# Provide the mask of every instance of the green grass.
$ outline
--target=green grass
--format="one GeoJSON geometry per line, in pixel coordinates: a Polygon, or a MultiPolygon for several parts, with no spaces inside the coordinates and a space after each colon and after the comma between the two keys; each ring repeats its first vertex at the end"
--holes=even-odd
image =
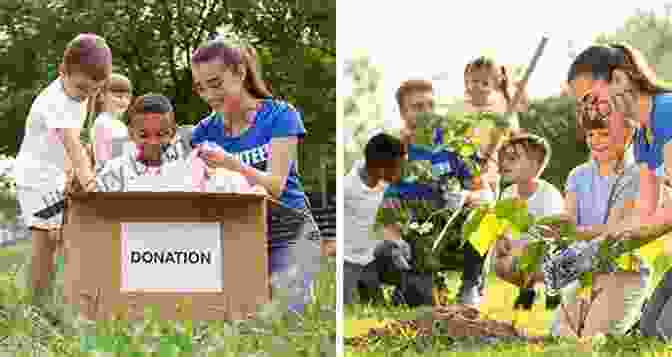
{"type": "Polygon", "coordinates": [[[325,259],[322,271],[315,285],[315,300],[307,309],[303,316],[286,313],[279,301],[261,307],[255,320],[236,322],[163,321],[153,317],[150,310],[145,320],[133,322],[126,321],[94,322],[83,320],[68,306],[62,303],[62,291],[63,277],[56,274],[51,294],[38,303],[32,304],[28,289],[30,249],[30,242],[22,242],[14,246],[0,250],[0,263],[4,269],[0,275],[0,356],[88,356],[93,354],[82,352],[95,347],[95,352],[105,352],[110,356],[237,356],[335,356],[336,317],[335,300],[336,293],[335,272],[335,260],[325,259]]]}
{"type": "MultiPolygon", "coordinates": [[[[415,319],[421,311],[400,307],[396,307],[386,302],[378,306],[364,305],[344,306],[345,322],[345,357],[404,356],[412,357],[427,356],[556,356],[661,356],[672,357],[672,346],[666,346],[661,342],[636,336],[606,337],[593,339],[590,346],[582,345],[574,339],[554,339],[549,337],[540,345],[529,345],[521,343],[499,343],[487,346],[479,342],[451,339],[444,336],[437,336],[425,341],[419,341],[414,337],[380,337],[368,340],[365,352],[355,351],[348,338],[365,334],[372,325],[380,325],[386,320],[402,319],[407,320],[415,319]]],[[[512,307],[517,291],[510,285],[490,275],[486,293],[486,299],[481,307],[487,317],[503,321],[511,321],[513,317],[512,307]]],[[[529,320],[525,325],[529,334],[548,337],[548,328],[552,319],[552,313],[545,310],[543,299],[539,299],[533,310],[529,320]]],[[[672,258],[668,257],[656,261],[654,277],[654,287],[658,284],[663,272],[672,265],[672,258]]],[[[449,290],[455,292],[458,286],[458,274],[450,277],[448,286],[449,290]]],[[[448,298],[454,301],[454,295],[448,298]]]]}

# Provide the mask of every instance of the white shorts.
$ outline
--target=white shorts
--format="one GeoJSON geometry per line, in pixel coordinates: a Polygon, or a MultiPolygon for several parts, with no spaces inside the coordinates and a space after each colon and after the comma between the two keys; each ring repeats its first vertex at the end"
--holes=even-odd
{"type": "Polygon", "coordinates": [[[50,201],[45,201],[45,197],[44,193],[34,188],[16,185],[16,196],[19,203],[24,223],[27,227],[33,227],[37,225],[45,225],[62,224],[63,214],[60,213],[46,220],[33,215],[48,206],[46,205],[55,203],[61,196],[57,193],[49,197],[50,201]]]}

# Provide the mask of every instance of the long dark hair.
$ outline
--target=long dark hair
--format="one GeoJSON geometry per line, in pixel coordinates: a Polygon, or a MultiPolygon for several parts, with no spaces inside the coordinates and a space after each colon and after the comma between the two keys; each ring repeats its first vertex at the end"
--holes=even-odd
{"type": "Polygon", "coordinates": [[[627,73],[632,81],[637,85],[639,90],[653,95],[672,91],[672,89],[663,85],[659,82],[655,73],[651,68],[640,51],[626,44],[611,44],[607,45],[595,45],[588,48],[582,52],[575,58],[568,71],[567,82],[574,80],[579,74],[590,73],[593,75],[593,79],[610,81],[614,70],[619,69],[627,73]]]}
{"type": "MultiPolygon", "coordinates": [[[[653,96],[659,94],[672,92],[672,88],[667,87],[660,82],[640,51],[626,44],[614,44],[604,45],[593,45],[581,52],[574,60],[570,67],[567,77],[568,84],[581,74],[591,73],[594,80],[604,80],[608,82],[612,80],[614,70],[620,69],[626,73],[639,92],[653,96]]],[[[592,123],[585,123],[577,117],[576,124],[577,141],[585,142],[586,126],[592,123]]]]}

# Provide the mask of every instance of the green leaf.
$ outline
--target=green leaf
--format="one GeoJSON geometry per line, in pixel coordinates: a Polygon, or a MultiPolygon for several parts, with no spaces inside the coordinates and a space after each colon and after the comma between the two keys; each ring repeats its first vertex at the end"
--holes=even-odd
{"type": "Polygon", "coordinates": [[[495,207],[495,213],[498,218],[508,218],[513,217],[518,207],[517,199],[503,199],[496,202],[495,207]]]}
{"type": "MultiPolygon", "coordinates": [[[[577,235],[576,226],[572,223],[568,221],[561,215],[554,215],[542,217],[538,219],[535,224],[540,225],[544,225],[553,227],[559,231],[561,237],[565,238],[569,237],[574,239],[577,235]]],[[[577,240],[573,239],[571,240],[577,240]]]]}
{"type": "Polygon", "coordinates": [[[460,148],[459,154],[464,157],[469,157],[475,154],[476,152],[475,148],[473,146],[465,145],[460,148]]]}
{"type": "Polygon", "coordinates": [[[535,272],[541,265],[545,254],[547,249],[546,243],[542,241],[534,241],[530,242],[526,248],[525,253],[521,256],[520,263],[521,272],[529,274],[535,272]]]}
{"type": "Polygon", "coordinates": [[[526,231],[521,230],[519,227],[512,223],[507,219],[503,219],[506,221],[508,221],[510,225],[509,228],[510,233],[513,240],[517,240],[521,238],[522,233],[526,231]]]}
{"type": "Polygon", "coordinates": [[[510,219],[512,226],[517,229],[521,232],[525,232],[529,230],[530,227],[533,223],[533,218],[527,210],[521,208],[516,210],[510,219]]]}
{"type": "Polygon", "coordinates": [[[487,212],[487,207],[479,207],[472,210],[468,215],[466,220],[463,225],[463,229],[462,240],[463,243],[474,233],[478,230],[480,224],[484,217],[487,212]]]}
{"type": "Polygon", "coordinates": [[[582,274],[581,275],[579,279],[580,283],[581,288],[592,288],[594,279],[593,278],[593,273],[591,272],[586,272],[582,274]]]}
{"type": "Polygon", "coordinates": [[[379,208],[377,214],[377,219],[376,221],[377,225],[383,227],[383,226],[395,224],[401,221],[401,218],[403,218],[403,210],[399,210],[390,208],[379,208]]]}
{"type": "Polygon", "coordinates": [[[417,114],[416,119],[415,141],[416,145],[433,146],[434,129],[440,127],[442,122],[444,121],[444,118],[436,113],[427,112],[417,114]]]}

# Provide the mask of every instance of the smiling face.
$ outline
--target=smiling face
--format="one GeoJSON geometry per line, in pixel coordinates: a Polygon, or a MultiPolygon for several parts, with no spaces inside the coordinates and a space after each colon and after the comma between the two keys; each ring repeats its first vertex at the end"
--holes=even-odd
{"type": "Polygon", "coordinates": [[[148,160],[159,160],[161,153],[160,148],[162,144],[170,144],[174,139],[176,132],[175,122],[169,113],[137,113],[131,119],[131,124],[129,127],[129,136],[132,142],[134,142],[138,148],[142,150],[142,158],[148,160]]]}
{"type": "Polygon", "coordinates": [[[609,138],[609,129],[605,128],[601,128],[599,129],[592,129],[587,131],[586,137],[586,141],[590,150],[591,156],[592,158],[601,163],[605,163],[615,158],[614,155],[614,151],[610,145],[609,138]]]}
{"type": "Polygon", "coordinates": [[[417,114],[431,112],[435,109],[434,95],[433,91],[412,91],[405,95],[403,99],[403,106],[400,108],[401,116],[404,126],[409,132],[414,133],[417,125],[417,114]]]}
{"type": "Polygon", "coordinates": [[[600,163],[606,163],[612,161],[618,160],[622,158],[632,133],[632,129],[629,127],[625,128],[624,134],[617,142],[613,142],[610,133],[610,129],[601,124],[593,122],[594,126],[589,126],[586,130],[586,142],[590,150],[592,158],[600,163]]]}
{"type": "Polygon", "coordinates": [[[493,69],[487,66],[483,66],[472,69],[465,77],[465,88],[472,105],[479,106],[484,106],[490,103],[492,94],[497,91],[498,78],[493,69]]]}
{"type": "Polygon", "coordinates": [[[229,113],[239,111],[245,75],[244,66],[240,65],[236,66],[226,66],[220,60],[216,59],[211,61],[192,65],[192,73],[194,81],[194,91],[206,101],[214,111],[218,112],[229,113]]]}
{"type": "MultiPolygon", "coordinates": [[[[637,119],[637,102],[633,93],[633,84],[626,72],[619,70],[613,70],[610,82],[603,79],[594,79],[592,73],[588,72],[579,73],[574,80],[569,83],[570,91],[577,101],[577,120],[583,123],[593,120],[601,120],[606,121],[609,135],[609,145],[615,147],[623,146],[623,138],[629,134],[628,126],[636,125],[637,119]]],[[[642,124],[646,124],[646,120],[642,120],[642,124]]]]}

